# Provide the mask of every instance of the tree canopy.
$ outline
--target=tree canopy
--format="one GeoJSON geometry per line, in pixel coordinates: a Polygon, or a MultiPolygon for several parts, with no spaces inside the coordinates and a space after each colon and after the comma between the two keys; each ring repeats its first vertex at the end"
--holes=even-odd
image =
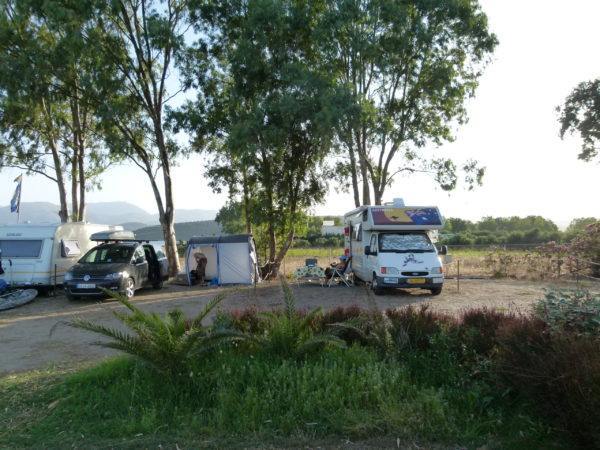
{"type": "Polygon", "coordinates": [[[560,135],[564,138],[565,134],[570,133],[579,135],[583,141],[581,150],[578,157],[585,161],[590,161],[598,156],[600,140],[600,78],[592,81],[582,82],[567,97],[563,106],[558,108],[560,126],[560,135]]]}

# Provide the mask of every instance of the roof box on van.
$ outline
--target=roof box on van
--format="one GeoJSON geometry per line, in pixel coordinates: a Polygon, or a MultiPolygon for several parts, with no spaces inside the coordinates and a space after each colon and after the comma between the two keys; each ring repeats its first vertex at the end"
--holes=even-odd
{"type": "Polygon", "coordinates": [[[105,231],[101,232],[98,232],[91,235],[90,238],[93,241],[120,241],[129,240],[127,241],[136,240],[134,232],[130,231],[105,231]]]}

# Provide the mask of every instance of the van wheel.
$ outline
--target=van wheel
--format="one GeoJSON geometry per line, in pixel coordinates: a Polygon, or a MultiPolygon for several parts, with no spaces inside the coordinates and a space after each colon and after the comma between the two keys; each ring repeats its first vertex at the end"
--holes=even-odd
{"type": "Polygon", "coordinates": [[[134,278],[128,278],[125,283],[125,285],[124,290],[122,294],[126,299],[130,299],[133,298],[135,291],[135,283],[133,279],[134,278]]]}
{"type": "Polygon", "coordinates": [[[66,293],[66,298],[70,301],[78,300],[81,297],[73,295],[68,293],[66,293]]]}
{"type": "Polygon", "coordinates": [[[441,294],[442,290],[442,287],[438,287],[434,288],[431,288],[430,290],[432,295],[437,295],[441,294]]]}
{"type": "Polygon", "coordinates": [[[375,274],[373,274],[373,278],[371,284],[371,289],[375,295],[382,295],[383,293],[383,288],[380,287],[375,274]]]}

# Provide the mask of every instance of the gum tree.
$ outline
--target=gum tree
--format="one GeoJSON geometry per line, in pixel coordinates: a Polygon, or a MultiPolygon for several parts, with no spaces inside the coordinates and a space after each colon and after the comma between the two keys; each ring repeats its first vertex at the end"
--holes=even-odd
{"type": "Polygon", "coordinates": [[[198,31],[208,39],[201,44],[210,48],[218,81],[212,88],[212,95],[205,95],[187,106],[186,125],[195,135],[196,148],[208,153],[211,159],[209,171],[215,186],[227,186],[231,195],[240,197],[248,220],[266,230],[268,251],[263,273],[268,277],[276,276],[282,260],[290,246],[307,209],[324,199],[330,174],[326,161],[332,147],[335,129],[344,114],[344,92],[336,86],[333,72],[326,68],[316,38],[316,27],[327,2],[321,1],[230,0],[208,5],[200,3],[195,11],[210,27],[198,31]],[[208,142],[202,140],[207,129],[214,138],[208,142]],[[193,117],[193,111],[205,111],[206,115],[193,117]]]}
{"type": "MultiPolygon", "coordinates": [[[[454,0],[439,2],[424,0],[335,0],[327,3],[327,16],[321,29],[321,41],[330,61],[340,72],[339,83],[352,91],[354,105],[358,112],[339,132],[338,138],[347,157],[346,166],[356,204],[381,204],[384,193],[398,174],[422,171],[432,173],[442,189],[453,189],[457,183],[457,164],[449,158],[431,158],[423,150],[429,145],[439,145],[452,139],[453,127],[466,121],[465,100],[474,95],[482,68],[497,42],[495,36],[488,31],[487,18],[480,8],[477,0],[454,0]]],[[[471,186],[480,182],[484,172],[473,160],[462,164],[467,183],[471,186]]]]}
{"type": "Polygon", "coordinates": [[[60,205],[59,216],[62,222],[85,220],[86,191],[98,183],[97,177],[107,165],[107,155],[97,137],[97,123],[94,111],[87,99],[83,80],[93,79],[98,69],[92,56],[81,37],[90,22],[83,9],[67,9],[60,2],[21,2],[2,0],[0,4],[0,118],[1,138],[0,159],[2,166],[19,168],[45,177],[57,183],[60,205]],[[71,181],[71,215],[68,209],[68,187],[69,177],[71,181]],[[65,21],[66,10],[72,12],[65,21]]]}

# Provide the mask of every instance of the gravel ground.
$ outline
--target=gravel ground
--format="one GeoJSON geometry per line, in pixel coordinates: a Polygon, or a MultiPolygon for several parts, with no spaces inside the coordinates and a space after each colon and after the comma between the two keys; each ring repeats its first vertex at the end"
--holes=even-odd
{"type": "MultiPolygon", "coordinates": [[[[69,301],[62,295],[54,297],[38,297],[31,303],[15,309],[0,312],[0,374],[46,368],[53,365],[67,365],[98,361],[117,352],[92,345],[99,337],[89,332],[68,327],[62,323],[78,317],[111,327],[118,327],[120,323],[111,312],[125,309],[114,301],[83,300],[79,301],[69,301]]],[[[516,310],[526,313],[530,311],[532,304],[543,297],[545,289],[553,287],[551,283],[504,280],[460,280],[460,286],[456,280],[447,280],[442,294],[434,297],[427,291],[416,289],[408,291],[395,290],[381,296],[375,296],[363,286],[348,287],[344,286],[321,287],[319,283],[291,283],[299,309],[311,309],[318,306],[329,307],[357,305],[366,308],[377,308],[382,309],[427,303],[437,310],[454,314],[473,307],[487,307],[505,310],[516,310]]],[[[206,302],[225,289],[209,287],[166,285],[164,289],[158,291],[150,289],[137,291],[134,303],[143,309],[163,314],[177,307],[189,315],[197,313],[206,302]]],[[[271,310],[283,306],[282,292],[278,281],[250,287],[233,289],[221,305],[222,310],[241,309],[252,306],[260,310],[271,310]]]]}

